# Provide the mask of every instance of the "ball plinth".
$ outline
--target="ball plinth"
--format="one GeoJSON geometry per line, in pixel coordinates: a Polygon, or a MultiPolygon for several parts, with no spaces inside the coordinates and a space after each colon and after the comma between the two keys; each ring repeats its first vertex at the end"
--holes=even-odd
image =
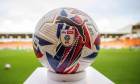
{"type": "Polygon", "coordinates": [[[67,74],[62,74],[56,73],[52,71],[48,70],[47,74],[48,72],[47,77],[49,77],[49,79],[62,82],[66,82],[77,81],[83,80],[86,76],[86,71],[84,70],[79,72],[67,74]]]}

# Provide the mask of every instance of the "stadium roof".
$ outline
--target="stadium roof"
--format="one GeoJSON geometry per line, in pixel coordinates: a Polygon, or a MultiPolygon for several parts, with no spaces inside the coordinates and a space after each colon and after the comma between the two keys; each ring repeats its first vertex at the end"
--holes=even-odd
{"type": "Polygon", "coordinates": [[[134,25],[129,25],[125,27],[117,30],[116,32],[123,33],[131,33],[132,27],[134,25]]]}
{"type": "Polygon", "coordinates": [[[122,34],[120,33],[125,34],[130,34],[131,33],[134,26],[140,26],[140,23],[135,24],[129,25],[128,26],[121,28],[114,32],[111,33],[116,33],[117,34],[119,33],[122,34]]]}

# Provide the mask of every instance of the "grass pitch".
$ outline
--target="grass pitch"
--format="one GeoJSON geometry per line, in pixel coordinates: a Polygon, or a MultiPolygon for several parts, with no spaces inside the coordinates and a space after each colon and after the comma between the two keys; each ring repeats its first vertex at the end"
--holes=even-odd
{"type": "MultiPolygon", "coordinates": [[[[111,80],[117,84],[139,84],[140,82],[140,61],[140,50],[133,50],[129,51],[128,49],[122,49],[118,50],[114,49],[109,49],[111,50],[100,50],[99,54],[96,58],[94,62],[91,66],[92,66],[107,77],[111,80]]],[[[42,66],[36,57],[33,51],[19,50],[0,50],[0,84],[22,84],[32,73],[36,68],[42,66]],[[11,64],[11,69],[7,70],[3,67],[8,63],[11,64]]]]}
{"type": "Polygon", "coordinates": [[[116,49],[113,49],[109,50],[101,50],[99,53],[99,54],[92,65],[90,66],[92,66],[107,77],[113,81],[114,83],[119,84],[140,84],[140,49],[138,50],[131,50],[131,51],[128,49],[122,49],[118,50],[116,49]]]}
{"type": "Polygon", "coordinates": [[[40,62],[38,60],[34,54],[33,51],[19,50],[0,50],[0,84],[23,84],[23,83],[30,75],[37,67],[41,66],[40,62]],[[7,64],[8,63],[11,65],[11,69],[7,70],[4,68],[5,64],[7,64]]]}

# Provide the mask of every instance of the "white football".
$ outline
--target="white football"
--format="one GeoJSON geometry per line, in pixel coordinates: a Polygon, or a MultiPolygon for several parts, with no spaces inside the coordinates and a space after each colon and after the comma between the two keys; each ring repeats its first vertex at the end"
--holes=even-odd
{"type": "Polygon", "coordinates": [[[11,65],[9,64],[5,64],[5,69],[10,69],[11,67],[11,65]]]}
{"type": "Polygon", "coordinates": [[[51,11],[42,17],[38,23],[35,30],[33,37],[33,48],[36,55],[39,60],[42,64],[44,66],[48,68],[48,69],[57,73],[73,73],[81,71],[88,67],[94,60],[97,55],[99,51],[100,38],[99,37],[99,32],[95,23],[88,15],[81,11],[74,8],[60,8],[51,11]]]}

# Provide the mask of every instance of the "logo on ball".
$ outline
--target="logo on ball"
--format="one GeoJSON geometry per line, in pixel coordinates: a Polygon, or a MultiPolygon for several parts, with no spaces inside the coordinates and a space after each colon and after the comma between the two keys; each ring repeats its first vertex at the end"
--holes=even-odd
{"type": "Polygon", "coordinates": [[[66,30],[61,30],[61,41],[64,46],[69,46],[73,44],[75,35],[74,34],[75,31],[70,29],[66,30]]]}
{"type": "Polygon", "coordinates": [[[65,40],[69,41],[70,40],[70,36],[69,35],[65,35],[64,39],[65,37],[65,40]]]}

